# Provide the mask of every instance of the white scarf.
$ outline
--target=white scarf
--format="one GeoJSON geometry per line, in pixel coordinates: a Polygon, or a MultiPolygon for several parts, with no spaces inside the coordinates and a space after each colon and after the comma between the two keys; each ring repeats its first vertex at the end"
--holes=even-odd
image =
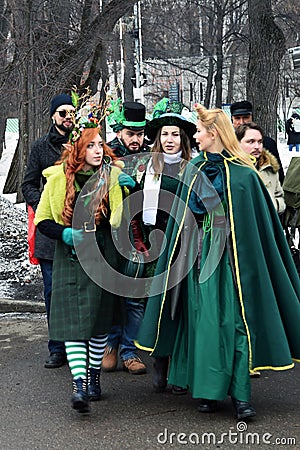
{"type": "MultiPolygon", "coordinates": [[[[143,221],[145,225],[155,225],[156,221],[158,205],[160,188],[161,184],[161,174],[155,178],[154,170],[152,164],[152,157],[148,163],[145,176],[145,181],[143,191],[143,221]]],[[[173,154],[169,154],[163,153],[164,163],[167,164],[173,164],[181,162],[182,151],[177,152],[179,153],[173,154]]]]}

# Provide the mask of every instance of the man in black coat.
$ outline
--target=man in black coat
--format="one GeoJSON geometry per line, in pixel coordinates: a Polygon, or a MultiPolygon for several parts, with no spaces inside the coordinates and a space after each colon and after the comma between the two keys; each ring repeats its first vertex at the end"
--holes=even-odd
{"type": "Polygon", "coordinates": [[[300,152],[300,118],[299,114],[295,112],[292,115],[286,122],[285,129],[288,136],[287,145],[288,143],[289,151],[292,151],[294,146],[296,148],[296,152],[300,152]]]}
{"type": "MultiPolygon", "coordinates": [[[[239,102],[232,103],[230,107],[231,118],[234,128],[236,128],[240,125],[244,123],[248,123],[253,121],[253,111],[252,104],[248,101],[237,101],[239,102]]],[[[279,178],[281,185],[284,180],[284,173],[278,150],[277,145],[275,140],[268,136],[264,136],[263,143],[263,147],[271,152],[275,156],[278,161],[280,165],[279,174],[279,178]]]]}
{"type": "MultiPolygon", "coordinates": [[[[22,190],[26,203],[32,207],[35,212],[40,199],[41,192],[46,181],[41,172],[48,167],[54,165],[56,161],[60,158],[63,148],[63,144],[67,143],[70,132],[73,128],[72,113],[75,109],[73,105],[71,96],[64,94],[59,94],[52,99],[50,109],[50,116],[52,120],[52,124],[48,133],[32,143],[30,154],[25,174],[22,185],[22,190]]],[[[52,269],[55,245],[55,241],[47,237],[36,230],[35,247],[34,255],[39,261],[43,278],[44,291],[44,295],[48,324],[49,323],[52,283],[52,269]]],[[[45,363],[45,368],[56,368],[61,366],[66,362],[65,347],[63,342],[48,340],[49,356],[45,363]]]]}

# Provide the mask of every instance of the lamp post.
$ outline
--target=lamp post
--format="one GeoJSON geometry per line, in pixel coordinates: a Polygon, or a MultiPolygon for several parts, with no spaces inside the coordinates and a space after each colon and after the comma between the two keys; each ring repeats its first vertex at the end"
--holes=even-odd
{"type": "Polygon", "coordinates": [[[135,51],[135,75],[132,80],[134,85],[133,89],[133,93],[134,101],[139,101],[143,103],[144,99],[143,92],[143,87],[146,82],[145,77],[143,73],[143,65],[142,42],[142,38],[141,15],[141,3],[139,0],[134,6],[134,29],[135,51]]]}
{"type": "Polygon", "coordinates": [[[124,88],[125,68],[124,52],[123,35],[123,25],[122,18],[120,18],[119,21],[119,26],[120,32],[119,36],[120,40],[120,68],[121,72],[120,77],[120,87],[122,102],[124,101],[124,88]]]}

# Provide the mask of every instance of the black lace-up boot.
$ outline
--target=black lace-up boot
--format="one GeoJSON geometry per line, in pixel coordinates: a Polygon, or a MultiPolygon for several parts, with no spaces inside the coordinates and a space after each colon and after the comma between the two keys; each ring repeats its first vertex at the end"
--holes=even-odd
{"type": "Polygon", "coordinates": [[[80,378],[73,380],[73,391],[71,399],[72,408],[76,410],[80,413],[87,413],[90,411],[89,404],[89,398],[87,392],[87,384],[86,379],[80,378]]]}
{"type": "Polygon", "coordinates": [[[90,368],[88,370],[88,396],[91,402],[92,401],[97,401],[101,399],[100,375],[100,369],[90,368]]]}

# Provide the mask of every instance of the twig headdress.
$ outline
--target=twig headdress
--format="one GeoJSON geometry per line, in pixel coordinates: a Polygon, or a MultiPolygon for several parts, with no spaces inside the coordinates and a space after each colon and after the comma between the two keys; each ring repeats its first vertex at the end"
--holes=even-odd
{"type": "Polygon", "coordinates": [[[74,86],[71,93],[72,102],[75,109],[73,116],[74,127],[69,136],[69,139],[72,145],[80,138],[83,129],[88,128],[101,128],[101,124],[104,119],[108,113],[108,105],[110,104],[111,98],[108,92],[108,88],[105,89],[106,95],[105,100],[102,100],[97,104],[92,97],[90,88],[86,88],[85,92],[81,96],[78,92],[78,88],[74,86]]]}

